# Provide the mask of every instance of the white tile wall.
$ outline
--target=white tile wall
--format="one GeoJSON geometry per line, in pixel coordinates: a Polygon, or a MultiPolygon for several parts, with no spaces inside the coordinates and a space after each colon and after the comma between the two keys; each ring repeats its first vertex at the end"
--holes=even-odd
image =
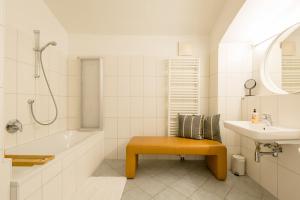
{"type": "Polygon", "coordinates": [[[5,148],[24,143],[51,134],[63,131],[67,129],[67,114],[66,116],[68,94],[67,83],[68,78],[67,73],[67,57],[56,47],[50,47],[45,52],[44,59],[44,65],[49,81],[57,102],[59,111],[58,116],[58,120],[52,125],[48,127],[42,127],[36,124],[31,117],[27,100],[31,98],[35,99],[34,109],[37,117],[43,121],[47,121],[53,118],[54,114],[54,107],[42,75],[39,79],[35,80],[33,76],[34,70],[34,53],[32,49],[34,44],[33,39],[34,36],[7,26],[4,29],[6,35],[5,42],[4,75],[3,85],[4,95],[4,111],[3,122],[4,124],[11,119],[18,119],[24,124],[24,131],[16,134],[10,134],[5,131],[5,148]]]}
{"type": "MultiPolygon", "coordinates": [[[[166,61],[168,59],[154,56],[104,56],[104,117],[105,145],[106,157],[116,159],[125,159],[125,145],[132,136],[141,136],[145,135],[152,136],[158,135],[162,136],[167,134],[167,71],[166,61]]],[[[203,109],[203,113],[207,115],[208,99],[208,75],[206,74],[201,77],[201,104],[203,109]]]]}
{"type": "MultiPolygon", "coordinates": [[[[254,142],[245,138],[241,138],[241,153],[247,157],[247,171],[248,175],[259,183],[274,195],[283,200],[287,199],[290,200],[295,200],[300,199],[300,193],[296,186],[300,184],[300,160],[299,145],[283,145],[283,153],[280,153],[278,158],[273,158],[265,155],[260,163],[254,163],[254,142]]],[[[275,125],[285,126],[295,128],[300,128],[299,122],[300,116],[300,95],[274,95],[272,96],[257,96],[244,98],[242,101],[243,106],[242,111],[243,120],[249,120],[251,112],[255,107],[259,113],[267,113],[271,114],[275,125]]]]}
{"type": "MultiPolygon", "coordinates": [[[[217,55],[217,58],[211,57],[210,92],[209,93],[210,97],[209,108],[209,113],[214,114],[218,113],[221,114],[221,121],[228,120],[240,120],[242,116],[241,98],[245,95],[243,84],[247,79],[251,78],[252,62],[252,49],[250,45],[246,43],[224,43],[219,45],[218,51],[212,55],[217,55]]],[[[233,154],[240,152],[240,136],[226,129],[222,125],[221,129],[222,141],[226,144],[228,151],[228,159],[233,154]]],[[[228,164],[230,168],[230,159],[228,164]]]]}

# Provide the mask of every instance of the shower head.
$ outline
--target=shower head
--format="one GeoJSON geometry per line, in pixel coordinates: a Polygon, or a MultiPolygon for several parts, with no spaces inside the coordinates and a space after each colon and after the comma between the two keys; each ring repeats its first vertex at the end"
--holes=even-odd
{"type": "Polygon", "coordinates": [[[49,45],[55,46],[58,44],[54,41],[50,41],[52,42],[49,42],[41,48],[40,47],[40,52],[44,51],[49,45]]]}

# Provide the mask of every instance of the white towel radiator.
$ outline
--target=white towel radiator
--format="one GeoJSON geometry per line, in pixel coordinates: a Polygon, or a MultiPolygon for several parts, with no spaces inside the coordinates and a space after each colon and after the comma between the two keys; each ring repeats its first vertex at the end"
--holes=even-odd
{"type": "Polygon", "coordinates": [[[171,136],[177,135],[178,129],[178,113],[183,114],[199,114],[200,110],[200,62],[199,58],[177,58],[168,60],[168,77],[169,82],[168,95],[168,135],[171,136]]]}

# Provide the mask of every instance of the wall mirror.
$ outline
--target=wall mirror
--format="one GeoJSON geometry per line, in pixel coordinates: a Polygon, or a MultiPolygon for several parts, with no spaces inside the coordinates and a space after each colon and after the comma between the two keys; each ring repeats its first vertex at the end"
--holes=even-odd
{"type": "Polygon", "coordinates": [[[267,50],[264,62],[262,77],[265,81],[267,88],[273,92],[281,94],[296,93],[300,93],[300,23],[298,23],[288,28],[278,35],[273,41],[267,50]]]}

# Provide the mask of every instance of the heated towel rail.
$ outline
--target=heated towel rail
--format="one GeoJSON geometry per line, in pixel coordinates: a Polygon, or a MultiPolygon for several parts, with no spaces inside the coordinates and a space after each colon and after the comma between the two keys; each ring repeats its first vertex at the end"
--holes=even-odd
{"type": "Polygon", "coordinates": [[[197,58],[179,58],[175,59],[168,59],[168,81],[169,79],[168,88],[168,136],[177,135],[178,129],[178,114],[199,114],[200,110],[200,60],[197,58]]]}

